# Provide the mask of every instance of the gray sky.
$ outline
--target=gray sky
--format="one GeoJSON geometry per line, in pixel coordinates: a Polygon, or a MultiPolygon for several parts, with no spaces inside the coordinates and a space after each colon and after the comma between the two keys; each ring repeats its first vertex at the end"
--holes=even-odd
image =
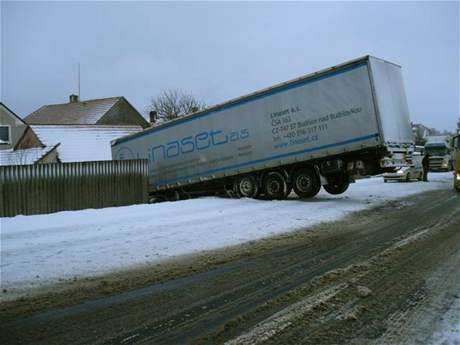
{"type": "Polygon", "coordinates": [[[191,91],[210,105],[363,55],[370,54],[402,65],[411,116],[411,120],[441,129],[453,129],[459,114],[459,2],[404,2],[251,3],[59,2],[3,2],[1,12],[1,100],[22,117],[45,104],[67,102],[69,94],[77,91],[77,62],[81,63],[81,99],[98,98],[123,95],[144,114],[151,96],[157,95],[162,89],[176,87],[191,91]]]}

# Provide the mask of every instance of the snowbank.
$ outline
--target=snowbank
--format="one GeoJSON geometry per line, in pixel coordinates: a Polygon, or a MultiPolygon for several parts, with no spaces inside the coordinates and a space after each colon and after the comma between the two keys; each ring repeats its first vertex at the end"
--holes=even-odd
{"type": "Polygon", "coordinates": [[[382,202],[429,190],[451,188],[451,173],[430,174],[431,182],[393,183],[384,184],[382,178],[374,178],[358,181],[343,195],[333,196],[322,191],[316,198],[306,201],[293,198],[285,201],[267,201],[247,199],[229,199],[209,197],[184,201],[103,209],[61,212],[47,215],[21,216],[1,219],[1,285],[3,289],[26,289],[63,279],[96,275],[127,267],[156,262],[169,257],[232,245],[309,226],[320,222],[335,220],[352,212],[374,206],[382,202]]]}
{"type": "Polygon", "coordinates": [[[432,336],[427,345],[460,345],[460,298],[457,296],[450,307],[450,308],[445,315],[443,315],[442,319],[438,321],[437,329],[432,336]]]}

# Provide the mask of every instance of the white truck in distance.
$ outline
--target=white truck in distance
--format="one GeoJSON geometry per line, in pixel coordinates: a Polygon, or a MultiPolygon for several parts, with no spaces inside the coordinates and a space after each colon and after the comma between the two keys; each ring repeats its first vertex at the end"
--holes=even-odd
{"type": "Polygon", "coordinates": [[[453,160],[451,142],[450,144],[451,138],[450,136],[428,136],[425,145],[425,154],[429,154],[429,171],[451,171],[453,168],[453,160]]]}
{"type": "Polygon", "coordinates": [[[149,160],[149,178],[150,192],[153,198],[173,200],[190,196],[224,192],[242,197],[255,197],[262,196],[269,199],[283,199],[293,190],[301,198],[315,197],[322,185],[326,191],[333,194],[342,194],[355,179],[390,171],[405,165],[413,149],[413,144],[407,103],[400,66],[371,56],[366,56],[246,95],[144,131],[115,140],[111,143],[113,160],[143,158],[149,160]]]}

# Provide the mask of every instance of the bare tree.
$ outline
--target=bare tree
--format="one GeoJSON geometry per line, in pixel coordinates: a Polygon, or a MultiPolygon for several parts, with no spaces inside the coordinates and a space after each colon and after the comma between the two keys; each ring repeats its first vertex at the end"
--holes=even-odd
{"type": "Polygon", "coordinates": [[[168,89],[163,91],[160,95],[151,99],[151,103],[149,107],[149,111],[154,113],[154,117],[151,122],[159,123],[172,120],[186,115],[203,109],[206,107],[205,103],[190,93],[187,93],[179,89],[168,89]]]}

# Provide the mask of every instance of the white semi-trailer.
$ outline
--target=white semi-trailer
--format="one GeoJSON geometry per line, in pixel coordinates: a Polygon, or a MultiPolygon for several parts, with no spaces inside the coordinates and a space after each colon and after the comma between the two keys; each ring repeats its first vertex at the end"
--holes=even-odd
{"type": "Polygon", "coordinates": [[[361,177],[379,174],[405,165],[411,154],[413,143],[407,103],[400,66],[371,56],[361,58],[252,93],[138,133],[112,141],[112,155],[114,160],[140,158],[145,158],[149,160],[150,191],[153,196],[170,199],[197,193],[225,191],[244,197],[255,197],[262,195],[271,199],[285,198],[294,189],[295,193],[302,198],[312,197],[318,193],[322,185],[327,192],[337,194],[344,192],[350,183],[361,177]]]}

